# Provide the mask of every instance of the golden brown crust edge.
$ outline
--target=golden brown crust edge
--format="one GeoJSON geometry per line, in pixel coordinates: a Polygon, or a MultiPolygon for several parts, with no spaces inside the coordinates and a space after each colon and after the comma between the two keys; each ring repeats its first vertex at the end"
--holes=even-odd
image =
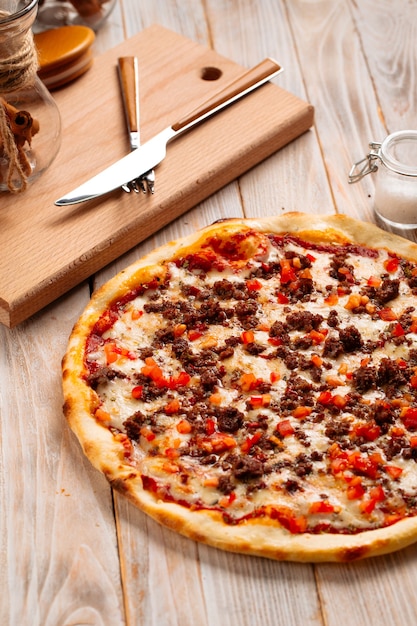
{"type": "Polygon", "coordinates": [[[194,540],[225,550],[280,560],[311,562],[335,561],[344,562],[385,554],[410,545],[417,540],[417,518],[404,519],[392,526],[351,535],[330,534],[316,535],[306,533],[293,535],[284,529],[268,524],[251,523],[235,526],[224,524],[219,515],[210,511],[192,511],[176,504],[155,500],[149,492],[143,490],[140,476],[125,460],[123,447],[106,427],[97,422],[91,414],[98,402],[95,392],[84,383],[84,342],[94,324],[109,304],[134,283],[139,273],[153,272],[159,263],[199,244],[203,239],[227,231],[236,231],[245,228],[282,234],[288,232],[311,241],[334,242],[350,242],[360,245],[381,247],[417,261],[417,245],[380,229],[373,224],[364,223],[343,215],[315,216],[292,211],[281,216],[255,219],[231,219],[206,227],[194,234],[162,246],[122,271],[95,292],[72,332],[62,364],[63,371],[64,413],[90,462],[106,476],[112,486],[126,496],[139,508],[163,525],[194,540]]]}
{"type": "Polygon", "coordinates": [[[305,534],[292,534],[285,530],[267,523],[249,522],[243,525],[231,526],[223,523],[220,515],[210,511],[191,511],[173,503],[155,501],[149,493],[144,492],[138,497],[141,488],[140,478],[110,480],[113,487],[126,496],[139,508],[164,526],[194,540],[223,550],[284,561],[313,562],[350,562],[372,556],[378,556],[398,550],[415,542],[417,538],[417,521],[413,518],[405,519],[390,527],[351,535],[328,534],[324,535],[305,534]]]}

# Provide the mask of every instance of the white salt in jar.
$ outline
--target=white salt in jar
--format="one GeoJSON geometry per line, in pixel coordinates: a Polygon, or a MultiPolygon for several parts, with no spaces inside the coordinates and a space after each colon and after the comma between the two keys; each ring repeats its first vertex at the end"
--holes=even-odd
{"type": "Polygon", "coordinates": [[[391,134],[381,143],[373,142],[369,144],[370,151],[366,157],[353,165],[349,175],[349,183],[356,182],[369,173],[375,172],[375,188],[374,209],[378,217],[385,223],[390,226],[406,229],[417,229],[417,130],[403,130],[391,134]]]}

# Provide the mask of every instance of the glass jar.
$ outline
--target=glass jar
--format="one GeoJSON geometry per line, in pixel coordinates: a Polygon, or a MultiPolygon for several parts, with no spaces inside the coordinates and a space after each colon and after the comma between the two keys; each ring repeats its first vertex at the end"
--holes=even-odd
{"type": "Polygon", "coordinates": [[[39,0],[39,8],[37,20],[35,26],[35,32],[39,32],[46,29],[70,25],[85,25],[97,31],[109,16],[113,9],[117,0],[39,0]]]}
{"type": "Polygon", "coordinates": [[[375,188],[374,209],[377,216],[387,225],[404,229],[417,229],[417,130],[405,130],[390,134],[382,143],[370,142],[370,151],[365,158],[354,164],[349,174],[349,182],[356,182],[368,174],[375,172],[375,188]]]}
{"type": "Polygon", "coordinates": [[[36,17],[38,0],[0,0],[0,191],[22,192],[48,168],[59,151],[61,136],[61,123],[59,111],[54,100],[37,75],[38,62],[31,29],[36,17]]]}

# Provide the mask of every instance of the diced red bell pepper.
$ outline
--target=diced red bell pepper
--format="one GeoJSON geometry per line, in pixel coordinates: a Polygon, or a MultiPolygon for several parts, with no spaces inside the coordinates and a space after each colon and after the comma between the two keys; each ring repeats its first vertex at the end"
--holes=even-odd
{"type": "Polygon", "coordinates": [[[312,408],[307,406],[298,406],[292,411],[292,415],[296,418],[301,420],[311,414],[312,410],[312,408]]]}
{"type": "Polygon", "coordinates": [[[343,472],[348,469],[349,465],[347,458],[339,457],[332,459],[332,460],[330,464],[331,471],[333,475],[337,475],[343,472]]]}
{"type": "Polygon", "coordinates": [[[375,423],[370,423],[358,424],[354,426],[353,431],[356,436],[362,437],[368,441],[373,441],[379,437],[381,433],[380,427],[375,423]]]}
{"type": "Polygon", "coordinates": [[[165,455],[169,458],[173,460],[179,458],[180,454],[180,452],[178,448],[172,447],[166,448],[165,455]]]}
{"type": "Polygon", "coordinates": [[[270,402],[271,402],[271,398],[270,394],[263,394],[259,395],[254,395],[250,396],[249,401],[252,407],[255,408],[259,408],[269,406],[270,402]]]}
{"type": "Polygon", "coordinates": [[[322,391],[319,395],[317,399],[318,403],[325,405],[327,405],[332,404],[333,398],[333,397],[330,391],[326,390],[327,391],[322,391]]]}
{"type": "Polygon", "coordinates": [[[399,266],[399,259],[395,257],[391,257],[384,262],[384,267],[386,271],[392,273],[396,272],[399,266]]]}
{"type": "Polygon", "coordinates": [[[149,426],[144,426],[140,429],[140,433],[148,442],[153,441],[156,437],[156,436],[152,431],[149,426]]]}
{"type": "Polygon", "coordinates": [[[377,503],[375,499],[369,498],[371,499],[364,499],[360,504],[360,511],[363,513],[368,515],[372,513],[375,508],[377,503]]]}
{"type": "Polygon", "coordinates": [[[108,342],[104,344],[104,350],[106,357],[106,361],[107,365],[108,365],[117,360],[119,356],[124,356],[131,360],[135,360],[137,357],[135,354],[126,348],[119,346],[114,342],[108,342]]]}
{"type": "Polygon", "coordinates": [[[179,400],[176,398],[174,398],[165,405],[164,410],[167,415],[171,415],[175,414],[179,412],[181,407],[179,400]]]}
{"type": "Polygon", "coordinates": [[[338,303],[339,297],[340,296],[336,293],[332,293],[328,295],[324,300],[325,303],[330,306],[334,306],[338,303]]]}
{"type": "Polygon", "coordinates": [[[252,373],[245,373],[240,377],[239,382],[240,386],[242,390],[246,392],[255,390],[259,384],[259,382],[262,382],[261,379],[257,379],[256,376],[252,373]]]}
{"type": "Polygon", "coordinates": [[[352,461],[353,461],[352,466],[359,472],[364,475],[374,479],[379,475],[379,470],[378,465],[371,457],[367,457],[359,455],[354,455],[352,461]]]}
{"type": "Polygon", "coordinates": [[[335,511],[335,507],[330,503],[328,501],[321,500],[313,502],[312,502],[309,508],[309,514],[326,513],[332,513],[335,511]]]}
{"type": "Polygon", "coordinates": [[[393,328],[392,333],[393,336],[398,337],[403,336],[405,335],[405,331],[401,324],[400,323],[396,323],[393,328]]]}
{"type": "Polygon", "coordinates": [[[142,396],[143,391],[143,387],[142,385],[138,385],[133,388],[131,393],[133,398],[138,399],[140,399],[142,396]]]}
{"type": "Polygon", "coordinates": [[[116,352],[116,347],[115,343],[106,343],[104,346],[104,351],[106,359],[106,364],[109,365],[117,360],[119,355],[117,351],[116,352]]]}
{"type": "Polygon", "coordinates": [[[405,427],[409,430],[417,430],[417,407],[405,407],[401,413],[401,418],[403,422],[405,427]]]}
{"type": "Polygon", "coordinates": [[[297,516],[289,507],[281,506],[283,507],[270,507],[269,512],[271,518],[276,520],[286,529],[293,534],[297,534],[305,532],[307,528],[308,523],[306,517],[302,515],[297,516]]]}
{"type": "Polygon", "coordinates": [[[236,499],[237,498],[236,493],[237,492],[233,491],[228,495],[223,497],[219,500],[219,505],[224,508],[226,508],[230,506],[236,499]]]}
{"type": "Polygon", "coordinates": [[[281,292],[278,292],[277,295],[277,299],[279,304],[287,304],[289,303],[289,299],[288,296],[281,292]]]}
{"type": "Polygon", "coordinates": [[[258,432],[254,434],[255,435],[249,437],[242,443],[241,448],[242,452],[247,453],[248,453],[253,446],[258,442],[262,435],[262,432],[258,431],[258,432]]]}
{"type": "Polygon", "coordinates": [[[191,423],[187,420],[183,419],[178,422],[176,426],[177,431],[182,434],[187,434],[191,432],[192,428],[192,427],[191,423]]]}
{"type": "Polygon", "coordinates": [[[313,354],[311,357],[311,361],[315,367],[321,367],[323,363],[323,359],[317,354],[313,354]]]}
{"type": "Polygon", "coordinates": [[[253,343],[255,338],[254,332],[250,330],[246,330],[241,333],[241,339],[244,345],[245,344],[246,345],[250,343],[253,343]]]}
{"type": "Polygon", "coordinates": [[[394,480],[398,478],[403,473],[403,469],[401,467],[390,465],[386,465],[385,464],[384,469],[394,480]]]}
{"type": "Polygon", "coordinates": [[[365,493],[365,490],[361,483],[362,482],[357,482],[354,484],[349,484],[347,488],[347,498],[350,500],[358,499],[362,498],[365,493]]]}
{"type": "Polygon", "coordinates": [[[185,372],[180,372],[177,376],[173,376],[166,378],[163,373],[162,370],[152,357],[145,358],[145,365],[141,368],[141,373],[150,378],[157,386],[162,388],[165,387],[172,389],[187,385],[191,378],[189,374],[185,372]]]}
{"type": "Polygon", "coordinates": [[[381,284],[382,280],[379,277],[371,275],[368,279],[367,282],[368,286],[375,287],[373,288],[378,288],[381,284]]]}
{"type": "Polygon", "coordinates": [[[369,498],[364,499],[360,504],[360,509],[362,513],[368,514],[372,513],[378,503],[384,501],[386,497],[385,493],[381,485],[377,485],[370,490],[369,494],[369,498]]]}
{"type": "Polygon", "coordinates": [[[282,284],[284,284],[295,281],[297,279],[297,275],[294,269],[291,264],[289,259],[283,259],[280,261],[281,269],[281,274],[280,279],[282,284]]]}
{"type": "Polygon", "coordinates": [[[334,394],[332,400],[333,405],[339,408],[339,409],[343,409],[346,405],[348,401],[348,396],[346,395],[344,396],[340,394],[334,394]]]}
{"type": "Polygon", "coordinates": [[[262,288],[262,284],[259,280],[255,279],[250,279],[246,281],[246,285],[249,291],[257,291],[261,289],[262,288]]]}
{"type": "Polygon", "coordinates": [[[283,340],[279,337],[269,337],[268,339],[268,343],[274,346],[279,346],[283,344],[283,340]]]}
{"type": "Polygon", "coordinates": [[[325,329],[322,330],[324,331],[319,331],[312,329],[314,330],[310,331],[309,335],[312,340],[314,344],[319,344],[323,342],[325,340],[327,333],[325,329]]]}
{"type": "Polygon", "coordinates": [[[184,324],[183,323],[175,325],[174,330],[174,335],[175,337],[179,337],[183,335],[187,329],[187,326],[184,324]]]}
{"type": "Polygon", "coordinates": [[[381,309],[378,313],[379,317],[384,321],[393,321],[397,320],[397,316],[394,311],[390,308],[383,308],[385,309],[381,309]]]}
{"type": "Polygon", "coordinates": [[[176,389],[177,388],[182,386],[186,386],[190,381],[191,380],[191,376],[186,372],[185,371],[181,371],[176,377],[170,377],[170,388],[176,389]]]}
{"type": "Polygon", "coordinates": [[[144,312],[138,309],[132,309],[131,316],[132,320],[136,320],[140,319],[141,316],[142,318],[143,313],[144,312]]]}
{"type": "Polygon", "coordinates": [[[285,437],[294,434],[295,431],[289,419],[284,419],[278,423],[276,427],[276,431],[278,432],[281,437],[285,437]]]}
{"type": "Polygon", "coordinates": [[[229,450],[237,446],[235,438],[231,435],[224,433],[220,433],[218,432],[213,435],[211,439],[207,439],[206,442],[207,447],[206,449],[216,453],[220,453],[224,451],[229,450]]]}
{"type": "Polygon", "coordinates": [[[405,435],[405,431],[403,428],[396,426],[392,426],[389,432],[390,436],[394,438],[399,438],[404,436],[405,435]]]}
{"type": "Polygon", "coordinates": [[[381,485],[377,485],[370,490],[370,497],[376,501],[377,502],[381,502],[385,500],[386,496],[386,495],[382,486],[381,485]]]}

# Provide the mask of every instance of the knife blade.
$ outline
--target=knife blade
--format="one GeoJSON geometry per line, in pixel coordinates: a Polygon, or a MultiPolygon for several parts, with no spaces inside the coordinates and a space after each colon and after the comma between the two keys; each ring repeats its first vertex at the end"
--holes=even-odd
{"type": "MultiPolygon", "coordinates": [[[[133,151],[140,147],[140,108],[138,59],[134,56],[118,57],[118,67],[119,79],[127,126],[131,151],[133,151]]],[[[145,194],[148,191],[154,194],[154,189],[155,175],[152,169],[135,180],[129,185],[121,186],[125,191],[130,192],[132,187],[135,191],[139,191],[139,187],[145,194]]]]}
{"type": "Polygon", "coordinates": [[[245,96],[278,75],[282,71],[282,67],[271,58],[267,58],[245,73],[201,105],[156,135],[137,149],[114,163],[72,191],[55,201],[56,206],[65,206],[80,203],[101,196],[118,188],[157,166],[165,158],[167,145],[169,141],[245,96]]]}

